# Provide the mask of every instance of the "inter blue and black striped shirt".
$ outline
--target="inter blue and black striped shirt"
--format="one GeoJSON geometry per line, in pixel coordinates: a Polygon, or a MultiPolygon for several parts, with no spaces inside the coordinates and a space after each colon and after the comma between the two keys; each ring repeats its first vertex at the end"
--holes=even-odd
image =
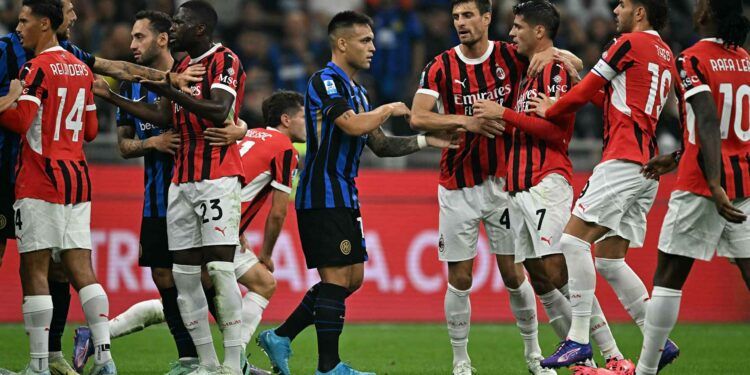
{"type": "MultiPolygon", "coordinates": [[[[19,78],[19,71],[27,61],[34,57],[33,51],[25,50],[17,34],[14,32],[0,37],[0,96],[4,96],[8,93],[10,81],[19,78]]],[[[11,184],[15,183],[15,165],[18,154],[20,139],[19,135],[0,127],[0,175],[0,182],[4,183],[7,179],[11,184]]],[[[95,61],[95,57],[79,48],[68,41],[63,41],[59,44],[91,68],[93,68],[95,61]]]]}
{"type": "Polygon", "coordinates": [[[334,124],[334,120],[349,110],[359,113],[370,111],[371,107],[365,88],[351,80],[342,69],[330,61],[325,68],[315,73],[309,81],[305,98],[305,112],[307,136],[307,152],[296,195],[296,209],[342,208],[360,208],[355,180],[357,176],[361,154],[367,140],[367,135],[359,136],[350,136],[334,124]]]}
{"type": "MultiPolygon", "coordinates": [[[[169,154],[153,150],[146,153],[144,157],[144,194],[143,217],[156,218],[166,217],[167,202],[168,192],[174,169],[174,157],[169,154]]],[[[143,140],[163,133],[167,130],[142,120],[118,108],[117,113],[117,125],[133,127],[138,138],[143,140]]],[[[128,99],[136,101],[143,101],[149,103],[155,103],[158,98],[156,94],[145,89],[139,82],[123,82],[120,89],[120,95],[128,99]]]]}

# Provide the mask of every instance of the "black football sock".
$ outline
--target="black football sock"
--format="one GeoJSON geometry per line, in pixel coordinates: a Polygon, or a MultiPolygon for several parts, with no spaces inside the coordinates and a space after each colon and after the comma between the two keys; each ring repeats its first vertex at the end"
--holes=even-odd
{"type": "Polygon", "coordinates": [[[281,326],[275,329],[275,332],[278,336],[287,337],[292,340],[302,331],[308,326],[314,323],[314,311],[315,301],[318,295],[319,287],[322,283],[318,283],[311,287],[307,292],[298,306],[281,326]]]}
{"type": "Polygon", "coordinates": [[[204,293],[207,301],[208,307],[210,313],[214,318],[217,322],[219,320],[218,317],[217,309],[215,303],[216,292],[215,287],[212,286],[211,288],[207,289],[204,288],[204,293]]]}
{"type": "Polygon", "coordinates": [[[176,345],[179,358],[197,358],[198,356],[191,337],[185,326],[179,311],[177,300],[177,289],[174,287],[158,290],[162,299],[163,308],[165,319],[176,345]]]}
{"type": "Polygon", "coordinates": [[[53,313],[51,322],[49,328],[49,341],[48,352],[58,352],[62,351],[62,345],[61,341],[66,323],[71,299],[70,286],[68,282],[59,282],[48,279],[48,285],[53,305],[53,313]]]}
{"type": "Polygon", "coordinates": [[[314,323],[316,328],[317,336],[319,360],[318,365],[318,370],[322,372],[327,372],[334,368],[340,362],[339,351],[339,338],[343,329],[345,316],[345,299],[350,293],[346,288],[333,284],[325,283],[321,283],[319,287],[319,292],[314,306],[315,318],[314,323]]]}

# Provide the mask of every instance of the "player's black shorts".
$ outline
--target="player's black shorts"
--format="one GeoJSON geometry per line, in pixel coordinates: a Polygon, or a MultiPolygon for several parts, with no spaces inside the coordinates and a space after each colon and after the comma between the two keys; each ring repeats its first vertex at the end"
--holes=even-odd
{"type": "Polygon", "coordinates": [[[298,228],[308,270],[328,266],[341,266],[357,264],[367,260],[367,255],[365,242],[362,229],[360,211],[356,209],[342,208],[331,208],[327,209],[310,209],[297,211],[298,228]]]}
{"type": "Polygon", "coordinates": [[[15,162],[13,162],[13,155],[9,153],[10,145],[5,143],[0,151],[0,239],[11,239],[15,238],[14,212],[13,205],[15,201],[15,193],[14,191],[15,185],[11,180],[12,175],[14,174],[15,162]]]}
{"type": "Polygon", "coordinates": [[[142,250],[139,260],[139,266],[143,267],[162,268],[167,268],[171,269],[173,264],[173,257],[168,247],[166,218],[157,218],[143,217],[141,225],[140,242],[142,250]]]}

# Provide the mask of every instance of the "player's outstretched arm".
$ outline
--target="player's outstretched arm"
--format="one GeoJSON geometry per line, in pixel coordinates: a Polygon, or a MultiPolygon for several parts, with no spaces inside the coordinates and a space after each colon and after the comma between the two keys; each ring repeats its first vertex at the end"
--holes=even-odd
{"type": "Polygon", "coordinates": [[[530,100],[528,112],[534,113],[543,118],[552,118],[567,114],[575,113],[579,109],[595,97],[601,88],[605,86],[608,81],[597,74],[587,74],[579,84],[575,86],[565,95],[558,100],[553,102],[552,100],[544,95],[540,95],[530,100]]]}
{"type": "Polygon", "coordinates": [[[121,157],[126,159],[142,157],[149,151],[153,150],[174,155],[179,147],[180,143],[180,135],[172,131],[168,131],[157,136],[150,137],[143,140],[135,139],[135,129],[131,126],[118,126],[117,130],[118,142],[118,147],[121,157]]]}
{"type": "Polygon", "coordinates": [[[502,124],[496,121],[489,121],[470,116],[447,114],[440,114],[432,111],[436,104],[437,100],[434,96],[418,92],[415,96],[412,105],[412,112],[410,124],[411,128],[415,130],[432,132],[451,131],[468,131],[492,138],[502,135],[504,128],[502,124]]]}
{"type": "Polygon", "coordinates": [[[373,110],[368,112],[356,113],[350,109],[335,118],[334,123],[337,126],[346,134],[352,136],[359,136],[370,133],[379,127],[392,116],[409,116],[410,112],[404,103],[400,102],[395,102],[382,105],[373,110]]]}
{"type": "Polygon", "coordinates": [[[287,209],[289,201],[289,193],[274,188],[272,195],[272,204],[265,223],[263,244],[259,255],[258,256],[259,261],[263,264],[272,272],[274,271],[274,265],[272,259],[272,255],[273,249],[281,231],[287,214],[287,209]]]}
{"type": "Polygon", "coordinates": [[[695,109],[697,133],[704,165],[705,176],[715,204],[720,215],[728,221],[739,224],[747,219],[746,215],[732,204],[720,183],[721,163],[721,138],[719,121],[712,95],[707,91],[694,94],[687,99],[688,103],[695,109]]]}
{"type": "Polygon", "coordinates": [[[248,130],[247,122],[241,119],[236,124],[232,118],[227,118],[224,128],[208,128],[204,130],[204,136],[211,146],[225,146],[234,143],[243,139],[248,130]]]}
{"type": "Polygon", "coordinates": [[[11,107],[18,99],[21,96],[23,89],[22,85],[20,81],[16,79],[11,80],[8,93],[4,96],[0,98],[0,112],[4,111],[11,107]]]}
{"type": "Polygon", "coordinates": [[[123,61],[113,61],[97,57],[92,70],[97,74],[105,75],[123,81],[138,81],[142,79],[157,81],[167,80],[168,75],[170,81],[178,88],[189,93],[189,83],[200,82],[205,72],[205,67],[198,65],[194,65],[189,68],[183,73],[165,72],[132,63],[123,61]]]}
{"type": "Polygon", "coordinates": [[[367,142],[368,147],[379,157],[395,157],[408,155],[416,152],[428,146],[436,148],[458,148],[459,140],[455,132],[451,133],[445,132],[407,137],[387,136],[380,127],[369,134],[367,142]]]}
{"type": "MultiPolygon", "coordinates": [[[[538,117],[516,112],[493,101],[481,100],[474,104],[474,116],[490,120],[502,120],[512,127],[516,127],[528,134],[549,142],[562,142],[565,138],[564,126],[559,125],[554,122],[538,117]]],[[[568,119],[563,118],[559,120],[563,125],[568,119]]]]}
{"type": "Polygon", "coordinates": [[[225,121],[229,116],[235,101],[235,96],[231,93],[223,89],[215,88],[211,89],[210,94],[210,99],[198,99],[181,92],[173,86],[169,78],[161,81],[155,81],[145,80],[141,81],[143,86],[161,96],[165,97],[200,117],[210,121],[214,123],[216,127],[225,127],[225,121]]]}
{"type": "Polygon", "coordinates": [[[132,101],[127,99],[112,91],[106,81],[99,77],[94,83],[93,90],[93,94],[103,99],[140,119],[151,123],[161,127],[168,127],[172,120],[171,111],[171,103],[167,100],[163,99],[154,104],[148,103],[141,101],[132,101]]]}

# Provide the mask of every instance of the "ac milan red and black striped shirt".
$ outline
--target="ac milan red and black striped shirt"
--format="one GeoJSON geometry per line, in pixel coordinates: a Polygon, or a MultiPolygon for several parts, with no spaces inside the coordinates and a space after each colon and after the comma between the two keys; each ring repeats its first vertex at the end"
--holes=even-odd
{"type": "MultiPolygon", "coordinates": [[[[520,83],[528,64],[527,59],[518,53],[515,46],[508,43],[491,41],[484,55],[476,59],[471,59],[464,56],[458,46],[444,52],[433,59],[424,69],[418,92],[436,97],[439,112],[444,114],[473,115],[473,105],[477,100],[486,99],[508,106],[514,104],[520,89],[520,83]]],[[[506,149],[510,143],[510,138],[506,135],[492,139],[469,132],[461,134],[462,139],[459,149],[442,150],[440,184],[447,189],[458,189],[475,186],[483,182],[488,176],[506,177],[506,149]]]]}
{"type": "MultiPolygon", "coordinates": [[[[556,127],[554,132],[546,131],[547,135],[555,135],[553,139],[545,140],[517,127],[513,127],[511,131],[512,142],[507,165],[508,174],[506,188],[510,192],[515,192],[527,190],[536,185],[548,174],[555,173],[562,175],[570,182],[572,178],[572,165],[568,156],[568,147],[574,127],[575,114],[559,117],[552,125],[556,127]]],[[[537,97],[538,93],[543,93],[549,97],[554,97],[558,92],[562,94],[568,92],[571,87],[570,75],[560,63],[551,62],[534,78],[525,79],[522,85],[522,90],[515,107],[515,113],[522,114],[527,110],[531,99],[537,97]]],[[[525,126],[535,126],[531,123],[532,118],[527,116],[525,121],[522,116],[520,120],[526,122],[525,126]]]]}
{"type": "MultiPolygon", "coordinates": [[[[243,172],[237,145],[233,144],[228,146],[211,146],[204,138],[203,131],[210,127],[220,127],[224,124],[217,124],[200,117],[181,106],[174,104],[173,122],[180,135],[181,143],[175,157],[175,170],[172,181],[176,183],[193,182],[209,179],[217,179],[223,177],[242,176],[243,172]]],[[[246,76],[239,58],[229,49],[220,44],[216,44],[201,56],[191,59],[188,55],[175,67],[174,71],[183,73],[190,65],[200,64],[205,67],[207,72],[202,81],[191,85],[192,96],[197,99],[211,99],[211,89],[218,89],[224,90],[232,94],[235,99],[230,115],[237,123],[239,111],[244,97],[244,88],[246,76]]]]}

